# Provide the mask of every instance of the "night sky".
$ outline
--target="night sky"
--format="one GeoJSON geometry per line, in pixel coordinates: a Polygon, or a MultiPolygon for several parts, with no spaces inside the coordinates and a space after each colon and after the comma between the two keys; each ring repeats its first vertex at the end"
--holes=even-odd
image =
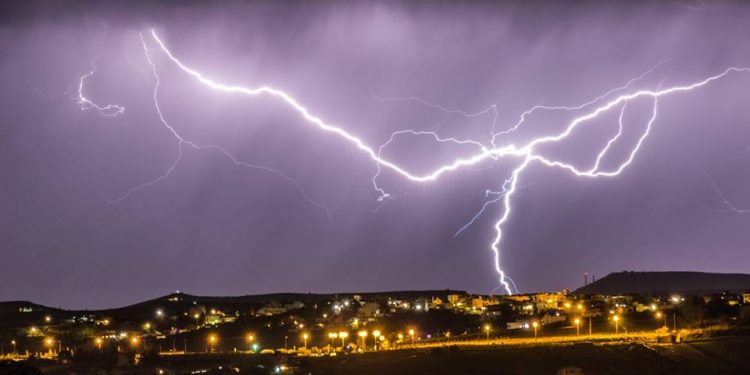
{"type": "MultiPolygon", "coordinates": [[[[504,206],[497,202],[457,237],[453,235],[481,209],[522,161],[516,157],[478,163],[425,183],[412,182],[385,168],[376,181],[394,198],[382,204],[372,181],[378,165],[350,142],[313,126],[281,100],[266,95],[251,97],[212,90],[181,70],[161,51],[149,32],[152,27],[177,58],[217,81],[251,87],[266,85],[285,91],[322,120],[346,130],[377,150],[395,130],[412,129],[487,144],[493,124],[493,111],[469,117],[451,108],[472,114],[497,105],[496,131],[508,130],[531,106],[579,106],[649,71],[641,80],[581,110],[542,110],[532,113],[518,131],[497,137],[497,145],[522,145],[539,136],[560,133],[573,119],[626,92],[690,84],[734,67],[750,67],[750,6],[739,2],[574,2],[525,4],[521,2],[254,2],[16,2],[3,3],[0,23],[0,300],[27,300],[55,306],[97,308],[119,306],[178,290],[199,295],[233,295],[278,292],[335,292],[449,288],[489,294],[499,286],[490,246],[504,206]],[[181,159],[168,176],[121,199],[129,190],[164,175],[178,156],[178,141],[161,122],[152,97],[156,81],[138,34],[142,34],[160,78],[158,101],[165,119],[184,138],[201,145],[218,145],[241,161],[283,172],[237,165],[216,149],[180,147],[181,159]],[[95,73],[85,80],[84,95],[98,105],[116,104],[126,109],[120,116],[108,117],[78,99],[79,78],[93,69],[95,73]]],[[[749,271],[750,213],[729,211],[720,194],[738,208],[750,208],[750,73],[734,72],[695,90],[659,98],[657,119],[631,164],[619,176],[591,179],[532,162],[519,178],[501,243],[501,265],[523,293],[581,287],[584,271],[599,277],[621,270],[691,270],[721,272],[749,271]]],[[[477,153],[475,146],[436,141],[431,137],[403,135],[387,147],[382,155],[417,174],[429,173],[441,165],[477,153]]],[[[538,149],[546,156],[588,168],[618,127],[619,106],[585,124],[564,142],[538,149]]],[[[601,165],[611,170],[624,161],[647,125],[655,101],[646,97],[629,102],[623,116],[624,131],[601,165]]]]}

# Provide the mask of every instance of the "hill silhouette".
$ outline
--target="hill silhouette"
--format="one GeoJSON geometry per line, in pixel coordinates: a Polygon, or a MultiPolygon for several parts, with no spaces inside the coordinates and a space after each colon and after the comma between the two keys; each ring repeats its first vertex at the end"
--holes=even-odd
{"type": "Polygon", "coordinates": [[[680,271],[668,272],[644,272],[624,271],[609,274],[605,277],[574,291],[573,294],[627,294],[631,293],[648,294],[662,294],[675,293],[690,294],[711,293],[725,291],[741,292],[750,290],[750,274],[693,272],[680,271]]]}

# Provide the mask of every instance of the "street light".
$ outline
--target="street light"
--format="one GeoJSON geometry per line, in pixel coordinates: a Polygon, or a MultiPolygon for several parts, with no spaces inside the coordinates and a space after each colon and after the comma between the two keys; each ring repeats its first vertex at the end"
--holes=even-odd
{"type": "Polygon", "coordinates": [[[368,337],[368,332],[363,330],[358,332],[358,336],[361,338],[362,346],[362,350],[365,351],[366,349],[366,342],[365,342],[367,335],[368,337]]]}
{"type": "Polygon", "coordinates": [[[56,341],[58,344],[58,353],[61,352],[61,341],[50,337],[46,337],[44,341],[45,345],[49,347],[51,352],[53,351],[53,346],[56,341]]]}
{"type": "Polygon", "coordinates": [[[16,342],[15,340],[11,340],[11,345],[13,346],[13,350],[14,356],[17,352],[16,346],[16,342]]]}
{"type": "Polygon", "coordinates": [[[377,348],[377,340],[381,337],[381,333],[379,330],[375,330],[372,332],[374,345],[373,346],[374,350],[378,349],[377,348]]]}
{"type": "Polygon", "coordinates": [[[489,336],[491,328],[492,327],[488,324],[485,324],[484,327],[483,327],[486,334],[486,338],[489,342],[489,336]]]}
{"type": "Polygon", "coordinates": [[[135,336],[133,337],[132,337],[130,341],[132,346],[134,350],[136,350],[140,341],[141,340],[137,337],[135,336]]]}
{"type": "Polygon", "coordinates": [[[212,334],[208,336],[208,340],[210,352],[213,352],[214,348],[214,346],[218,341],[218,337],[214,334],[212,334]]]}
{"type": "Polygon", "coordinates": [[[414,344],[415,334],[415,330],[413,329],[409,329],[408,333],[411,339],[411,342],[413,346],[414,344]]]}
{"type": "Polygon", "coordinates": [[[45,338],[44,342],[45,344],[45,346],[49,347],[50,352],[52,352],[52,347],[54,343],[54,340],[51,338],[45,338]]]}
{"type": "Polygon", "coordinates": [[[531,323],[533,327],[535,340],[537,339],[537,332],[539,324],[537,321],[535,321],[531,323]]]}
{"type": "Polygon", "coordinates": [[[341,338],[342,342],[342,349],[345,345],[345,341],[348,336],[348,333],[344,331],[338,333],[338,337],[341,338]]]}
{"type": "Polygon", "coordinates": [[[335,340],[338,336],[339,335],[335,332],[330,332],[328,335],[328,336],[330,340],[331,349],[333,349],[335,345],[335,340]]]}
{"type": "Polygon", "coordinates": [[[305,350],[307,350],[307,341],[309,337],[309,334],[307,333],[305,333],[301,336],[303,337],[304,345],[305,350]]]}
{"type": "Polygon", "coordinates": [[[613,319],[615,323],[616,329],[616,334],[619,334],[619,322],[620,318],[619,315],[615,315],[614,314],[613,319]]]}
{"type": "Polygon", "coordinates": [[[103,339],[99,337],[96,337],[94,341],[99,351],[101,351],[103,342],[103,339]]]}
{"type": "Polygon", "coordinates": [[[579,332],[580,322],[581,322],[579,318],[576,318],[574,321],[576,328],[576,335],[578,335],[581,333],[579,332]]]}
{"type": "Polygon", "coordinates": [[[663,316],[664,322],[664,327],[666,330],[667,326],[667,318],[666,314],[662,313],[661,311],[657,311],[655,315],[655,316],[657,320],[662,318],[663,316]]]}

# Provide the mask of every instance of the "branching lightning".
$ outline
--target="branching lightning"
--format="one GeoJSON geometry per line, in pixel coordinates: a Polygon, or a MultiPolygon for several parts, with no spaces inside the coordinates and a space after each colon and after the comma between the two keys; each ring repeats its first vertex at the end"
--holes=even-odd
{"type": "MultiPolygon", "coordinates": [[[[140,36],[146,59],[151,69],[155,82],[152,94],[153,105],[161,123],[177,141],[176,157],[163,174],[153,179],[128,189],[124,194],[114,199],[108,200],[109,203],[117,203],[127,198],[138,191],[153,185],[169,177],[181,161],[183,145],[196,150],[202,150],[217,151],[231,161],[234,165],[266,171],[276,175],[292,184],[305,200],[324,211],[331,222],[332,220],[331,210],[322,204],[310,198],[302,186],[293,179],[280,171],[266,166],[249,163],[240,160],[221,146],[210,144],[202,145],[185,138],[166,120],[158,99],[161,82],[156,66],[151,58],[151,53],[144,37],[140,36]]],[[[79,102],[95,108],[106,117],[112,109],[117,109],[114,115],[124,113],[124,108],[116,105],[99,106],[84,97],[82,93],[84,80],[93,74],[93,70],[80,78],[79,84],[79,102]]]]}
{"type": "MultiPolygon", "coordinates": [[[[730,67],[719,73],[692,83],[664,88],[631,90],[635,83],[653,71],[656,66],[622,86],[613,89],[579,106],[564,106],[552,107],[537,105],[522,113],[519,120],[506,130],[496,132],[497,107],[493,105],[483,111],[475,113],[453,109],[413,97],[391,98],[378,98],[382,100],[412,100],[442,111],[473,117],[489,113],[494,113],[490,143],[486,144],[476,140],[441,137],[434,131],[405,130],[394,132],[380,147],[374,147],[343,128],[326,122],[285,91],[269,86],[248,87],[240,85],[217,82],[205,74],[190,67],[175,56],[152,29],[151,37],[164,55],[180,70],[212,90],[249,96],[269,96],[279,100],[300,116],[308,124],[348,142],[375,163],[376,171],[372,181],[381,201],[390,197],[387,191],[376,182],[382,171],[389,171],[409,181],[417,183],[427,183],[438,180],[443,175],[488,161],[510,159],[516,163],[499,191],[486,191],[486,197],[493,196],[470,222],[456,233],[457,236],[492,204],[499,202],[503,212],[494,224],[495,236],[489,245],[500,284],[507,294],[512,294],[511,281],[501,267],[501,242],[513,208],[513,200],[524,172],[532,165],[555,168],[565,171],[576,177],[596,178],[618,176],[632,163],[651,131],[658,114],[657,105],[660,98],[673,94],[689,92],[707,85],[732,73],[750,72],[750,68],[730,67]],[[583,125],[598,118],[603,114],[619,108],[618,129],[597,152],[590,168],[582,168],[566,162],[544,156],[539,152],[539,148],[545,145],[564,142],[583,125]],[[437,143],[451,143],[474,151],[469,156],[461,157],[436,167],[427,173],[416,173],[383,155],[384,149],[400,137],[406,136],[431,137],[437,143]],[[511,133],[520,128],[530,115],[539,110],[585,111],[582,115],[577,115],[558,132],[537,137],[521,145],[511,143],[497,146],[500,136],[511,133]],[[623,133],[625,115],[628,104],[640,99],[649,99],[653,101],[652,112],[643,131],[624,159],[618,164],[607,169],[602,167],[602,162],[623,133]]],[[[218,151],[237,164],[254,168],[261,168],[278,174],[295,185],[306,198],[316,205],[293,180],[273,169],[240,162],[220,146],[212,145],[199,145],[183,138],[163,117],[157,98],[160,81],[145,39],[141,36],[147,58],[157,82],[153,94],[154,103],[162,124],[178,141],[177,157],[172,165],[162,176],[132,189],[115,201],[123,199],[134,192],[168,177],[180,160],[183,145],[199,150],[208,149],[218,151]]],[[[81,93],[84,79],[91,73],[81,78],[81,93]]],[[[726,206],[733,207],[724,199],[726,206]]],[[[87,100],[87,105],[94,105],[87,100]]]]}
{"type": "Polygon", "coordinates": [[[96,68],[92,62],[92,69],[86,74],[80,77],[78,87],[78,96],[77,100],[80,105],[81,111],[93,109],[97,111],[101,116],[108,117],[115,117],[124,113],[125,109],[124,107],[114,104],[103,105],[98,105],[85,96],[84,91],[84,81],[95,74],[96,68]]]}
{"type": "Polygon", "coordinates": [[[720,190],[716,184],[712,182],[711,186],[721,200],[726,210],[732,212],[740,214],[750,214],[750,209],[744,208],[740,208],[736,206],[730,201],[727,198],[724,193],[720,190]]]}

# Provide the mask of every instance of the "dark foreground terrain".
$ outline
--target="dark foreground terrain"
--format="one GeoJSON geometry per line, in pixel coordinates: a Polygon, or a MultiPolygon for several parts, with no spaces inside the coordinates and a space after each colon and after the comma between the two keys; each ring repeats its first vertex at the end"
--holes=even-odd
{"type": "Polygon", "coordinates": [[[567,369],[571,373],[576,367],[586,374],[750,374],[750,339],[733,338],[671,345],[648,345],[632,344],[548,346],[494,349],[435,350],[426,352],[394,352],[354,358],[334,358],[307,361],[302,367],[305,373],[320,374],[359,374],[364,375],[439,374],[555,374],[567,369]]]}
{"type": "Polygon", "coordinates": [[[217,354],[162,358],[156,363],[125,368],[100,367],[95,363],[72,366],[40,365],[43,372],[49,374],[158,374],[160,369],[166,374],[185,374],[199,372],[210,374],[230,373],[253,374],[310,374],[405,375],[434,374],[466,375],[473,374],[750,374],[750,337],[733,336],[707,339],[675,344],[656,344],[624,343],[597,344],[585,343],[577,344],[513,347],[487,347],[483,348],[451,347],[416,350],[391,351],[361,355],[341,355],[334,357],[300,358],[286,358],[275,356],[217,354]]]}

